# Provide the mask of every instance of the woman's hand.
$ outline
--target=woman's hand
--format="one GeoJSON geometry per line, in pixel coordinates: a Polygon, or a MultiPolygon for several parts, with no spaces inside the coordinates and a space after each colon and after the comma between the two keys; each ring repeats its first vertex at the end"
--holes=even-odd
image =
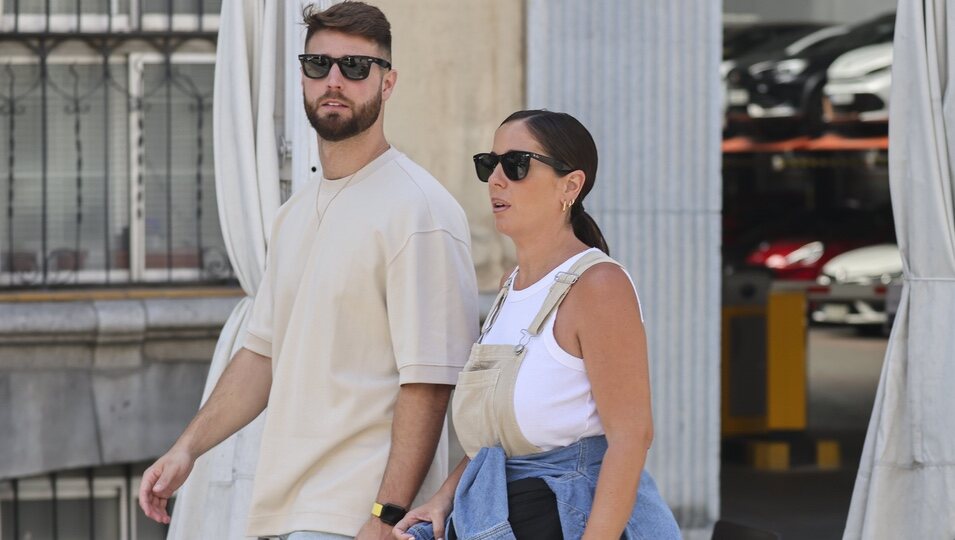
{"type": "Polygon", "coordinates": [[[453,501],[453,493],[445,493],[439,491],[426,503],[409,511],[403,519],[397,523],[393,530],[394,537],[399,540],[406,540],[414,537],[406,532],[412,526],[421,522],[428,522],[432,523],[434,535],[437,540],[443,540],[445,533],[445,522],[452,509],[453,501]]]}

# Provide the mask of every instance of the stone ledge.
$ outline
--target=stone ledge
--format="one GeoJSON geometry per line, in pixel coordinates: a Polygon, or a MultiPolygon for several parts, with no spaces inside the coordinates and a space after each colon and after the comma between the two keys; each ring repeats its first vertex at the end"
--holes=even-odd
{"type": "Polygon", "coordinates": [[[0,302],[0,434],[0,479],[72,468],[152,459],[166,450],[196,412],[220,330],[241,297],[102,299],[67,302],[0,302]]]}
{"type": "Polygon", "coordinates": [[[0,369],[111,368],[134,368],[148,360],[209,362],[221,329],[240,297],[201,298],[160,298],[30,303],[0,302],[0,369]]]}

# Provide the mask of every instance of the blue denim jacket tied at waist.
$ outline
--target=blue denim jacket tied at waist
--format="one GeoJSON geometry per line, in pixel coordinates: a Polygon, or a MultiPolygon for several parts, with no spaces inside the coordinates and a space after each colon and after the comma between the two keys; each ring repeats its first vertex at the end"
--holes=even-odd
{"type": "MultiPolygon", "coordinates": [[[[507,458],[501,447],[482,448],[471,461],[464,472],[456,490],[452,516],[455,532],[460,540],[515,540],[508,521],[507,483],[531,477],[542,478],[555,494],[564,540],[580,539],[590,513],[601,464],[607,449],[607,441],[603,435],[583,439],[572,445],[536,454],[507,458]]],[[[623,535],[628,540],[663,540],[680,539],[681,535],[672,513],[660,495],[651,476],[644,470],[641,476],[637,499],[623,535]]],[[[418,540],[435,540],[431,523],[420,523],[407,531],[418,540]]]]}

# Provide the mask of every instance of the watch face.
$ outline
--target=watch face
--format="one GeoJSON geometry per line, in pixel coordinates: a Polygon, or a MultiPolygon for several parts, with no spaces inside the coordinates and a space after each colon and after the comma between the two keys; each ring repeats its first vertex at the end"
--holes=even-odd
{"type": "Polygon", "coordinates": [[[379,519],[383,522],[390,525],[395,525],[404,517],[407,512],[407,510],[402,507],[388,503],[390,504],[383,504],[380,512],[379,519]]]}

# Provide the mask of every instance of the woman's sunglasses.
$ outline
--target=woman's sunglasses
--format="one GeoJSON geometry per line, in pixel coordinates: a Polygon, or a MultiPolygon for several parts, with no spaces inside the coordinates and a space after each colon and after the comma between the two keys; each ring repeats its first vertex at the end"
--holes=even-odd
{"type": "Polygon", "coordinates": [[[351,55],[338,58],[320,54],[300,54],[299,58],[304,75],[311,79],[321,79],[326,77],[329,73],[333,64],[337,64],[343,76],[351,80],[365,80],[369,75],[372,64],[377,64],[384,69],[390,69],[391,65],[388,61],[378,58],[369,56],[351,55]]]}
{"type": "Polygon", "coordinates": [[[486,183],[496,167],[500,163],[502,170],[507,178],[513,181],[518,181],[524,179],[528,173],[530,164],[532,158],[550,166],[560,173],[564,174],[571,173],[574,169],[553,158],[531,152],[514,150],[500,155],[493,153],[480,153],[473,156],[476,172],[479,180],[486,183]]]}

